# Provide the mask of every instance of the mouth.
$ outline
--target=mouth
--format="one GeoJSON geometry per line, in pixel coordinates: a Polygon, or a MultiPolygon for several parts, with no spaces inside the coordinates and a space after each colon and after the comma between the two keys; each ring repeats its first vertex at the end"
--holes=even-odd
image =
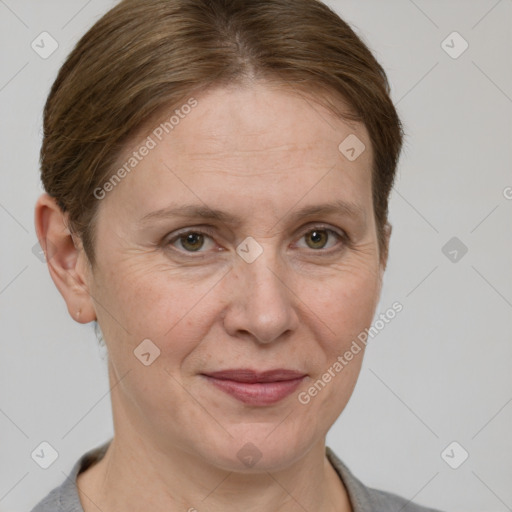
{"type": "Polygon", "coordinates": [[[234,369],[215,372],[203,373],[202,376],[215,387],[244,403],[259,406],[271,405],[280,401],[294,392],[301,383],[308,376],[302,372],[286,369],[277,369],[260,372],[249,369],[234,369]]]}

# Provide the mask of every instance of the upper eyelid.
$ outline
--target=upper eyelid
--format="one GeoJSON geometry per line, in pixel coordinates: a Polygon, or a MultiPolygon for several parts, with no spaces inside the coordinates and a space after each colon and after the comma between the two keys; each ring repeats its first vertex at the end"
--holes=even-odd
{"type": "MultiPolygon", "coordinates": [[[[193,227],[181,228],[176,231],[165,236],[168,240],[171,234],[175,233],[171,239],[174,239],[189,233],[201,233],[205,234],[209,236],[214,236],[213,234],[216,229],[208,226],[200,226],[196,227],[192,226],[193,227]]],[[[298,232],[302,234],[307,233],[315,229],[319,229],[330,230],[340,235],[341,236],[346,235],[346,230],[331,225],[327,223],[317,222],[318,223],[312,222],[305,226],[298,232]]]]}

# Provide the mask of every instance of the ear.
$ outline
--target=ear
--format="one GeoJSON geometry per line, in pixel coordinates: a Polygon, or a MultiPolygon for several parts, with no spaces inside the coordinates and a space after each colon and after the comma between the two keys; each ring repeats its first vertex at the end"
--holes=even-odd
{"type": "Polygon", "coordinates": [[[382,274],[385,270],[387,265],[389,250],[390,239],[392,231],[392,226],[387,220],[383,230],[384,238],[384,242],[383,247],[380,258],[381,264],[382,274]]]}
{"type": "Polygon", "coordinates": [[[81,323],[86,323],[96,320],[96,315],[93,300],[89,292],[91,274],[89,263],[84,251],[80,240],[72,234],[68,228],[68,215],[64,213],[53,198],[46,193],[39,197],[35,207],[35,228],[41,247],[45,251],[46,260],[51,277],[67,304],[68,311],[72,318],[81,323]]]}

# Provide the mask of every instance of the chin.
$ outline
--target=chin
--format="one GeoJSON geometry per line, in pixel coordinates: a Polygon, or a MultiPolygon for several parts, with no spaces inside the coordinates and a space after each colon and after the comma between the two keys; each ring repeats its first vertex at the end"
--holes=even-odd
{"type": "Polygon", "coordinates": [[[257,424],[251,425],[245,424],[238,428],[226,428],[232,437],[227,434],[215,443],[203,438],[200,446],[196,446],[196,450],[213,465],[224,470],[241,473],[254,473],[268,471],[272,472],[285,469],[306,454],[318,440],[310,435],[306,436],[303,430],[294,426],[293,432],[285,428],[279,431],[279,426],[266,424],[257,424]]]}

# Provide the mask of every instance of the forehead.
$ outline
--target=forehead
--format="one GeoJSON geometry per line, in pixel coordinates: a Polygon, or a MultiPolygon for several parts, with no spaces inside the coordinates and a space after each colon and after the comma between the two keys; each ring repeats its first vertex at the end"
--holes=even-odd
{"type": "Polygon", "coordinates": [[[124,196],[146,213],[165,207],[178,196],[203,200],[230,196],[232,203],[237,198],[259,198],[261,206],[274,208],[273,201],[296,203],[306,192],[312,201],[315,196],[329,194],[331,199],[351,199],[350,195],[358,194],[363,202],[371,199],[371,182],[372,150],[367,130],[363,124],[341,119],[302,91],[259,82],[249,85],[212,88],[183,102],[194,107],[175,106],[167,111],[162,111],[147,124],[133,143],[129,144],[119,160],[119,166],[150,139],[154,146],[125,180],[116,187],[115,194],[124,196]]]}
{"type": "MultiPolygon", "coordinates": [[[[256,143],[256,150],[262,146],[269,148],[277,146],[276,142],[306,149],[319,144],[336,148],[343,133],[355,133],[369,143],[367,131],[363,124],[336,117],[326,108],[318,95],[313,90],[308,93],[295,87],[261,81],[248,84],[211,87],[195,98],[197,106],[190,111],[170,133],[163,135],[171,142],[178,131],[197,155],[207,154],[207,143],[213,143],[215,152],[220,144],[227,150],[250,149],[252,144],[256,143]],[[201,145],[205,150],[201,152],[201,145]]],[[[152,119],[150,126],[155,127],[169,120],[176,108],[162,111],[156,119],[152,119]]],[[[346,112],[351,109],[339,98],[337,102],[346,112]]]]}

